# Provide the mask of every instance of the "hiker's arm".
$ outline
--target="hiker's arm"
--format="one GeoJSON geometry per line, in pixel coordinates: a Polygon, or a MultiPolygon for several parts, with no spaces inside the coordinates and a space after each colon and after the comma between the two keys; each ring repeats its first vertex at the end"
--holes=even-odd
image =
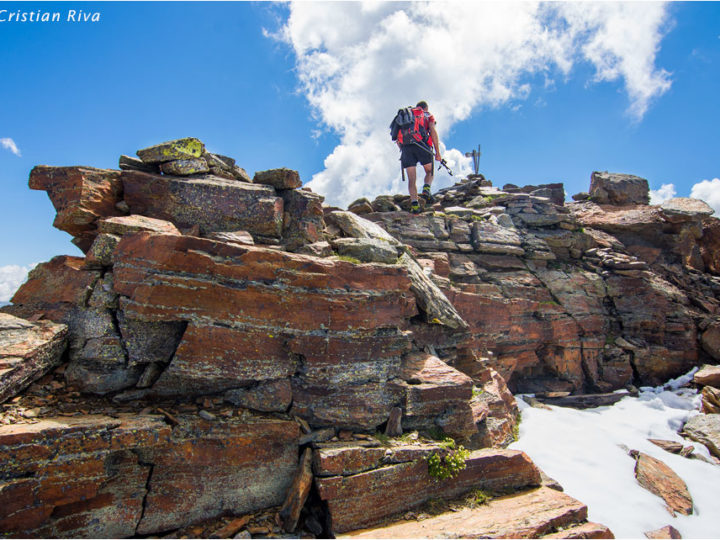
{"type": "Polygon", "coordinates": [[[441,162],[442,158],[440,151],[439,140],[437,132],[435,128],[435,123],[431,121],[429,128],[431,137],[435,150],[435,159],[441,162]]]}

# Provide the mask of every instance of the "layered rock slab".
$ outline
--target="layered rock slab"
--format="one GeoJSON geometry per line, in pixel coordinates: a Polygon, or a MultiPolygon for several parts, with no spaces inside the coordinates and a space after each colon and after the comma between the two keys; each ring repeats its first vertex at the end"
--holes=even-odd
{"type": "Polygon", "coordinates": [[[121,177],[125,200],[132,213],[169,221],[182,229],[198,225],[202,234],[220,231],[246,230],[255,235],[279,238],[282,232],[283,218],[283,199],[277,196],[273,187],[245,183],[212,176],[197,178],[184,178],[156,175],[134,171],[123,171],[121,177]]]}
{"type": "Polygon", "coordinates": [[[690,418],[683,427],[682,434],[693,440],[705,445],[714,456],[720,458],[720,414],[699,414],[690,418]]]}
{"type": "MultiPolygon", "coordinates": [[[[465,508],[455,512],[449,512],[417,521],[404,521],[372,529],[355,531],[343,536],[351,538],[539,538],[560,528],[570,527],[587,519],[587,507],[566,494],[544,487],[521,494],[502,497],[476,508],[465,508]]],[[[589,532],[590,536],[568,536],[557,534],[556,538],[613,538],[612,533],[605,527],[589,523],[582,532],[589,532]]]]}
{"type": "Polygon", "coordinates": [[[38,321],[34,323],[0,312],[0,403],[16,395],[32,382],[46,373],[61,362],[62,355],[67,345],[67,326],[49,321],[38,321]]]}
{"type": "MultiPolygon", "coordinates": [[[[371,469],[373,460],[379,456],[377,450],[371,449],[370,463],[365,464],[370,470],[344,476],[320,477],[337,469],[337,465],[323,466],[322,450],[316,460],[316,483],[321,499],[327,502],[334,532],[339,533],[373,525],[397,513],[420,506],[432,497],[449,498],[460,495],[474,488],[489,490],[517,490],[524,487],[540,485],[540,472],[523,452],[504,450],[479,450],[471,453],[465,468],[455,478],[440,482],[430,476],[426,459],[434,450],[430,446],[408,450],[404,453],[390,451],[389,463],[371,469]]],[[[351,458],[334,455],[334,462],[345,462],[351,458]]],[[[357,453],[357,449],[348,449],[350,453],[357,453]]],[[[439,447],[435,447],[434,451],[441,451],[439,447]]]]}
{"type": "Polygon", "coordinates": [[[39,537],[124,537],[161,531],[221,515],[230,511],[240,513],[280,504],[297,461],[297,425],[291,422],[265,420],[249,423],[229,420],[210,423],[193,417],[179,416],[179,425],[172,429],[158,416],[121,415],[117,417],[91,416],[48,418],[37,423],[0,427],[0,505],[4,510],[0,523],[0,531],[11,535],[39,537]]]}
{"type": "Polygon", "coordinates": [[[410,282],[401,268],[382,265],[356,265],[339,261],[324,260],[257,247],[225,244],[198,238],[140,233],[123,239],[117,248],[115,271],[115,290],[128,298],[123,307],[127,315],[141,320],[203,320],[218,321],[231,325],[251,325],[285,332],[318,330],[341,331],[394,327],[398,321],[416,314],[414,298],[409,294],[410,282]],[[360,312],[354,307],[361,304],[367,308],[360,312]],[[155,259],[156,253],[163,253],[164,257],[155,259]]]}
{"type": "Polygon", "coordinates": [[[99,218],[122,215],[114,206],[122,199],[123,188],[120,171],[87,167],[52,167],[40,165],[32,169],[28,186],[33,189],[46,191],[57,212],[53,226],[74,236],[76,245],[85,251],[89,248],[95,236],[95,226],[99,218]]]}
{"type": "Polygon", "coordinates": [[[644,453],[631,450],[631,455],[636,459],[635,474],[638,481],[644,488],[665,500],[667,510],[675,517],[676,512],[685,515],[693,514],[693,501],[685,483],[678,475],[663,462],[644,453]]]}
{"type": "MultiPolygon", "coordinates": [[[[342,261],[325,260],[258,247],[227,244],[199,238],[141,233],[123,239],[115,254],[115,290],[122,295],[120,305],[127,318],[152,322],[188,321],[188,327],[171,362],[150,391],[161,396],[220,392],[272,381],[292,380],[293,412],[317,426],[330,425],[354,429],[373,429],[386,420],[391,409],[401,401],[400,389],[387,383],[398,376],[401,356],[410,348],[407,334],[400,329],[417,313],[409,276],[400,266],[372,264],[358,265],[342,261]]],[[[274,385],[278,392],[278,399],[285,403],[286,386],[274,385]]]]}

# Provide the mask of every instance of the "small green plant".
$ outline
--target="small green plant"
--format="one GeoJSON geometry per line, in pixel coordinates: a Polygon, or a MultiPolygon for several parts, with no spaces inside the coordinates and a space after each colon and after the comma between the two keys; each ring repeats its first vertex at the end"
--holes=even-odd
{"type": "Polygon", "coordinates": [[[428,471],[430,475],[438,480],[443,480],[453,478],[462,470],[466,468],[466,461],[471,453],[461,445],[456,447],[454,439],[446,438],[438,444],[447,451],[442,455],[435,453],[431,454],[428,458],[428,471]]]}
{"type": "Polygon", "coordinates": [[[381,445],[386,446],[391,446],[390,437],[384,433],[378,431],[374,435],[374,437],[381,445]]]}
{"type": "Polygon", "coordinates": [[[472,391],[472,396],[473,398],[481,396],[484,392],[484,390],[475,386],[473,386],[472,391]]]}
{"type": "Polygon", "coordinates": [[[514,424],[512,429],[513,439],[515,441],[519,440],[519,431],[520,425],[522,418],[522,413],[518,411],[518,415],[515,424],[514,424]]]}
{"type": "Polygon", "coordinates": [[[426,435],[431,439],[435,441],[443,441],[446,437],[442,429],[437,426],[433,426],[427,430],[426,435]]]}
{"type": "Polygon", "coordinates": [[[471,492],[467,495],[465,502],[468,507],[473,508],[486,504],[492,499],[492,496],[487,492],[480,489],[476,489],[471,492]]]}

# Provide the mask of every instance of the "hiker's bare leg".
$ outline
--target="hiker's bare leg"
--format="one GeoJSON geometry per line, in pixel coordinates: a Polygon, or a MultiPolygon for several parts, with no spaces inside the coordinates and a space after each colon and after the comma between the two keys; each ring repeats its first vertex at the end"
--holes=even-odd
{"type": "Polygon", "coordinates": [[[424,185],[431,185],[434,177],[433,167],[433,163],[431,162],[423,166],[425,172],[424,185]]]}
{"type": "Polygon", "coordinates": [[[405,169],[406,174],[408,182],[408,188],[411,200],[412,201],[418,201],[418,196],[416,184],[416,176],[417,178],[416,166],[412,166],[405,169]]]}

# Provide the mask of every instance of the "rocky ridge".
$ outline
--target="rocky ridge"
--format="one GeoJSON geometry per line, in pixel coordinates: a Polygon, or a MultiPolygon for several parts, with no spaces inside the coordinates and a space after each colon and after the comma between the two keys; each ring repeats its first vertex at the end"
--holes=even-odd
{"type": "MultiPolygon", "coordinates": [[[[608,392],[633,384],[651,384],[687,371],[691,366],[720,357],[716,260],[716,220],[696,201],[677,201],[660,208],[608,194],[624,192],[622,175],[594,176],[588,200],[565,205],[560,185],[495,188],[479,175],[437,192],[437,203],[418,217],[405,213],[406,195],[352,203],[350,212],[324,206],[322,197],[304,189],[296,172],[286,169],[257,172],[252,180],[232,159],[209,153],[198,139],[182,139],[138,151],[139,159],[122,156],[119,170],[37,166],[30,175],[30,187],[47,191],[58,213],[54,225],[72,235],[86,257],[60,256],[38,266],[6,307],[0,334],[27,326],[43,329],[49,341],[12,357],[24,359],[23,376],[0,372],[5,405],[0,432],[5,453],[0,481],[0,501],[10,505],[0,520],[1,531],[28,536],[135,536],[170,531],[221,516],[268,510],[285,502],[281,521],[318,536],[370,526],[427,503],[433,492],[449,499],[477,488],[498,494],[538,488],[542,475],[524,454],[500,449],[513,440],[519,414],[511,392],[608,392]],[[450,436],[472,449],[461,476],[442,484],[428,475],[428,456],[452,454],[446,445],[427,437],[450,436]],[[405,435],[388,443],[372,435],[391,425],[405,435]],[[306,477],[306,448],[312,448],[312,491],[306,477]]],[[[537,526],[530,535],[551,534],[557,527],[580,526],[586,515],[577,511],[570,523],[537,526]]]]}

